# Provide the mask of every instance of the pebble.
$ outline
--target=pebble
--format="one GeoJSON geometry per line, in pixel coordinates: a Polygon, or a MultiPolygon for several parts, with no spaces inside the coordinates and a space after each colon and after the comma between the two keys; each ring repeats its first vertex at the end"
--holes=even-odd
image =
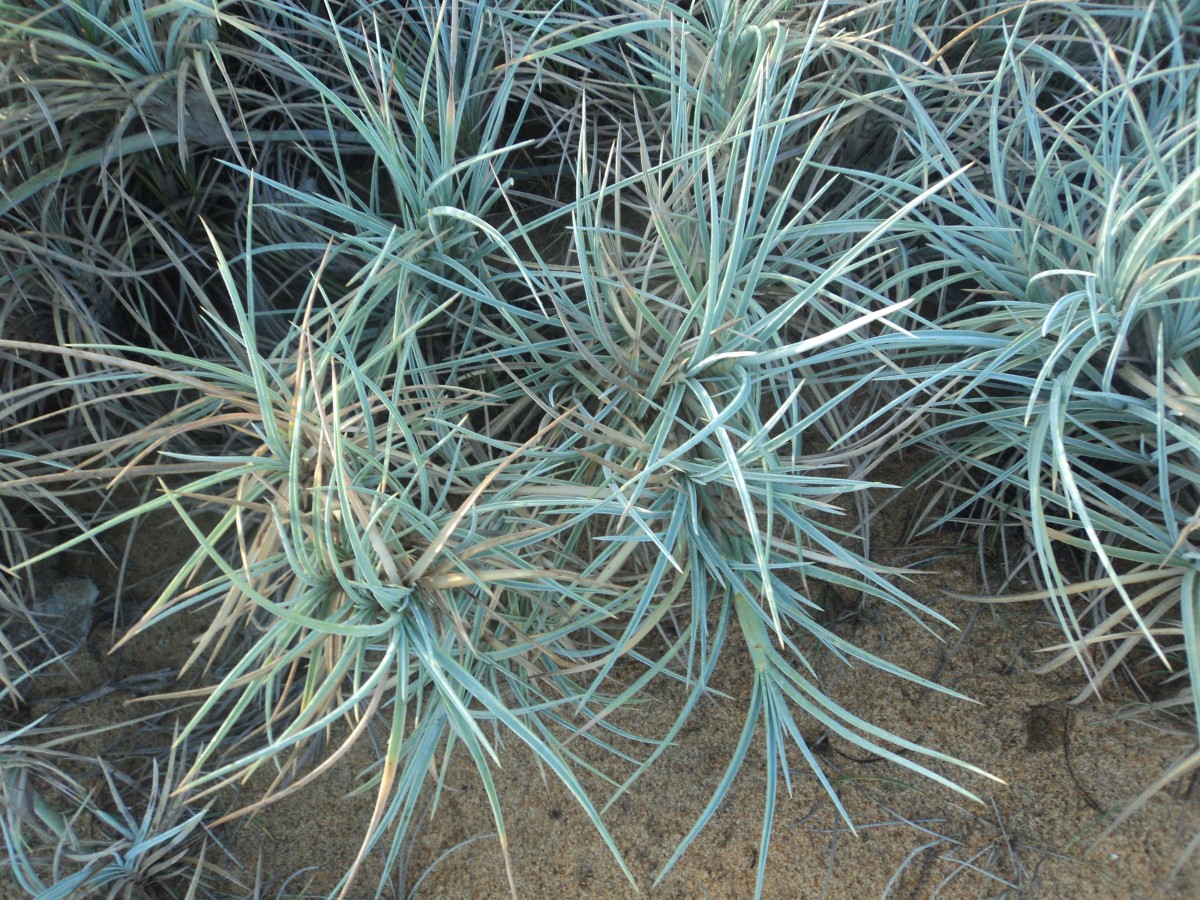
{"type": "Polygon", "coordinates": [[[99,592],[95,582],[84,576],[61,577],[52,583],[49,593],[34,603],[34,611],[47,638],[57,652],[65,656],[73,654],[84,644],[90,631],[94,604],[99,592]]]}

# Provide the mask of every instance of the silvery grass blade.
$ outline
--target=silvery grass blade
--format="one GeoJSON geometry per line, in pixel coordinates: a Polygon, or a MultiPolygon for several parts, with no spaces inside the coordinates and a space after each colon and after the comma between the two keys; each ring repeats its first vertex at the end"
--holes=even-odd
{"type": "Polygon", "coordinates": [[[209,255],[196,247],[205,241],[198,219],[211,211],[219,222],[245,203],[229,185],[226,172],[206,156],[187,166],[172,158],[158,162],[142,157],[127,161],[106,183],[116,198],[99,196],[83,175],[7,216],[11,228],[0,242],[6,301],[14,310],[4,318],[16,319],[5,335],[49,343],[131,343],[177,349],[203,346],[203,312],[212,308],[207,289],[209,255]]]}
{"type": "MultiPolygon", "coordinates": [[[[204,282],[210,268],[197,223],[201,213],[216,219],[239,208],[227,172],[213,162],[224,154],[240,160],[243,148],[262,138],[296,139],[277,127],[268,130],[246,87],[231,81],[225,54],[240,55],[217,31],[215,7],[190,2],[123,3],[9,4],[4,8],[0,54],[11,77],[4,80],[4,107],[10,112],[0,125],[0,217],[4,222],[5,308],[16,300],[39,333],[29,339],[40,342],[96,343],[122,341],[200,350],[202,311],[211,311],[204,282]]],[[[84,378],[76,382],[77,401],[105,389],[97,372],[94,386],[84,378]]],[[[94,433],[112,435],[103,419],[90,420],[94,433]]],[[[86,415],[87,403],[70,404],[86,415]]]]}
{"type": "MultiPolygon", "coordinates": [[[[13,66],[29,76],[12,82],[13,101],[29,113],[6,118],[7,126],[33,128],[32,137],[5,141],[5,212],[20,220],[22,233],[61,233],[67,247],[33,248],[35,258],[76,267],[74,241],[97,253],[88,277],[124,278],[130,296],[119,295],[135,319],[170,267],[199,307],[211,312],[202,274],[210,260],[189,258],[205,241],[192,229],[201,213],[221,235],[226,248],[237,241],[238,200],[228,201],[228,192],[243,190],[237,169],[216,165],[228,161],[243,170],[277,160],[279,145],[298,141],[300,152],[290,149],[281,155],[310,165],[287,173],[302,190],[323,167],[361,191],[359,162],[371,152],[361,133],[330,117],[330,101],[305,80],[316,78],[329,94],[353,103],[384,57],[367,38],[362,21],[336,21],[289,4],[245,4],[234,13],[190,3],[158,3],[149,8],[136,4],[111,4],[95,15],[83,6],[47,7],[46,16],[63,15],[70,21],[61,33],[38,28],[43,16],[27,21],[18,10],[9,39],[13,66]],[[42,204],[55,211],[51,188],[57,185],[72,201],[91,195],[98,176],[101,198],[118,204],[102,214],[107,225],[141,223],[128,239],[101,239],[94,227],[44,228],[42,204]],[[100,130],[64,127],[86,109],[100,130]],[[282,60],[252,37],[270,32],[282,60]],[[89,79],[80,74],[80,65],[108,72],[110,78],[89,79]],[[174,126],[180,153],[165,153],[170,131],[163,124],[174,126]],[[94,271],[124,244],[106,275],[94,271]],[[344,73],[348,57],[360,68],[344,73]],[[129,80],[150,79],[144,90],[129,80]]],[[[497,40],[477,43],[483,56],[464,55],[471,72],[458,103],[466,109],[485,107],[493,127],[503,118],[504,103],[489,105],[490,91],[479,89],[478,80],[489,80],[497,40]]],[[[402,82],[418,92],[425,122],[436,122],[436,104],[447,102],[445,68],[427,53],[425,80],[401,73],[402,82]]],[[[277,283],[261,285],[260,298],[266,308],[278,299],[285,309],[289,277],[278,274],[290,248],[276,247],[264,253],[276,258],[277,283]]],[[[449,130],[465,142],[496,137],[468,117],[449,130]]],[[[412,29],[416,21],[393,10],[385,21],[390,29],[412,29]]],[[[452,160],[426,140],[413,142],[419,156],[441,153],[438,163],[452,160]]],[[[456,170],[434,173],[452,190],[456,170]]],[[[159,329],[142,326],[146,339],[156,343],[159,329]]],[[[182,329],[185,339],[196,338],[194,325],[182,329]]],[[[482,33],[478,21],[465,38],[482,33]]],[[[459,33],[457,20],[445,25],[459,33]]]]}
{"type": "Polygon", "coordinates": [[[5,860],[14,878],[23,890],[36,894],[54,884],[43,879],[54,876],[45,856],[62,844],[75,845],[79,843],[69,812],[64,812],[63,804],[50,798],[67,799],[67,808],[78,808],[86,802],[87,790],[64,769],[78,758],[59,748],[73,737],[42,733],[37,721],[0,735],[0,757],[3,761],[3,775],[0,779],[0,829],[4,842],[5,860]]]}
{"type": "MultiPolygon", "coordinates": [[[[438,7],[414,14],[392,11],[400,19],[384,18],[367,35],[315,20],[306,23],[332,48],[336,78],[311,70],[305,58],[271,39],[270,32],[233,17],[229,21],[293,82],[323,104],[330,123],[325,140],[308,140],[299,163],[280,157],[285,169],[253,170],[262,201],[258,215],[265,239],[251,251],[262,258],[258,266],[285,267],[299,254],[315,261],[332,244],[338,256],[329,269],[349,286],[359,285],[377,310],[376,325],[387,322],[388,307],[395,307],[394,321],[410,320],[415,313],[386,300],[422,294],[414,286],[426,286],[434,303],[449,304],[429,326],[423,348],[427,362],[438,362],[430,350],[459,340],[458,329],[480,327],[479,306],[492,292],[488,241],[451,217],[430,215],[433,209],[456,209],[491,220],[508,218],[499,207],[502,186],[520,174],[515,153],[522,145],[514,133],[527,113],[516,87],[532,63],[520,53],[538,34],[496,33],[490,30],[511,11],[511,3],[494,7],[438,7]],[[404,28],[405,41],[382,40],[378,29],[404,28]]],[[[468,337],[467,347],[487,340],[468,337]]],[[[249,175],[248,165],[233,168],[249,175]]]]}
{"type": "MultiPolygon", "coordinates": [[[[1004,306],[969,304],[950,319],[961,335],[978,332],[1006,335],[1008,342],[1001,350],[985,349],[970,362],[975,373],[960,396],[992,384],[1025,390],[1011,395],[1014,409],[1023,401],[1023,420],[1013,437],[1012,451],[1028,450],[1031,463],[1028,485],[1031,520],[1046,582],[1064,586],[1041,512],[1043,493],[1049,481],[1064,486],[1067,503],[1110,578],[1118,578],[1086,497],[1089,488],[1076,478],[1076,450],[1070,450],[1076,420],[1100,392],[1112,392],[1122,358],[1161,358],[1159,336],[1141,331],[1134,323],[1158,318],[1143,305],[1153,294],[1154,280],[1134,286],[1139,273],[1170,270],[1146,255],[1153,245],[1146,235],[1156,233],[1169,254],[1191,255],[1191,238],[1179,210],[1191,208],[1196,186],[1189,160],[1195,148],[1194,128],[1160,106],[1144,112],[1139,102],[1141,86],[1150,81],[1195,83],[1196,72],[1133,68],[1142,63],[1134,56],[1127,71],[1106,70],[1101,56],[1093,66],[1102,75],[1077,102],[1053,108],[1047,118],[995,116],[987,144],[998,159],[1009,161],[1023,131],[1034,153],[1031,167],[1017,161],[993,168],[992,185],[997,191],[989,212],[987,194],[976,193],[976,223],[1006,230],[1019,244],[997,256],[989,246],[946,242],[949,256],[985,276],[989,290],[1012,299],[1004,306]],[[996,264],[1015,260],[1027,268],[1021,281],[990,278],[996,264]],[[1152,116],[1172,128],[1170,143],[1155,143],[1152,116]],[[1162,190],[1166,202],[1148,213],[1145,197],[1162,190]],[[1150,149],[1149,157],[1135,162],[1127,155],[1133,144],[1150,149]],[[1150,231],[1127,227],[1132,220],[1144,220],[1150,231]],[[1027,185],[1020,200],[1014,199],[1017,184],[1027,185]]],[[[1031,38],[1019,16],[1011,31],[994,90],[993,112],[999,111],[1004,89],[1034,106],[1037,87],[1049,73],[1064,74],[1079,62],[1065,59],[1054,35],[1031,38]]],[[[1134,437],[1114,431],[1106,440],[1122,444],[1134,437]]],[[[1097,23],[1082,20],[1075,23],[1090,35],[1097,23]]],[[[940,127],[926,118],[923,131],[934,135],[940,127]]],[[[1188,304],[1168,304],[1154,309],[1190,308],[1188,304]]],[[[1058,604],[1066,625],[1068,603],[1058,604]]]]}

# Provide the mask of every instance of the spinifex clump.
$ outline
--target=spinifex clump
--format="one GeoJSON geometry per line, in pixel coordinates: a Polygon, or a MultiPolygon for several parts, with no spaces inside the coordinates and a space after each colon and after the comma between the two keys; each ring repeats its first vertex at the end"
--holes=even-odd
{"type": "Polygon", "coordinates": [[[943,150],[932,177],[976,154],[990,156],[990,166],[959,176],[954,185],[970,202],[930,206],[925,239],[942,279],[958,286],[938,311],[937,327],[917,332],[921,362],[905,361],[907,376],[926,379],[944,395],[926,439],[940,451],[928,474],[943,485],[944,506],[929,518],[940,523],[961,517],[1016,528],[1036,552],[1029,571],[1044,587],[1026,598],[1051,600],[1068,642],[1046,668],[1077,660],[1096,691],[1122,666],[1149,655],[1162,669],[1188,670],[1194,686],[1171,698],[1174,705],[1194,704],[1198,642],[1194,613],[1200,574],[1191,540],[1200,503],[1197,328],[1200,324],[1200,283],[1194,261],[1200,248],[1200,131],[1194,111],[1200,94],[1200,67],[1195,60],[1195,25],[1180,12],[1083,9],[1066,5],[999,18],[980,28],[976,41],[995,61],[994,76],[938,135],[943,150]],[[1073,600],[1091,596],[1082,610],[1073,600]]]}
{"type": "Polygon", "coordinates": [[[163,3],[37,5],[4,21],[3,46],[24,79],[4,89],[22,113],[3,118],[3,321],[39,321],[41,340],[3,334],[2,472],[15,491],[121,478],[161,478],[161,494],[108,526],[174,505],[199,547],[132,633],[200,608],[211,617],[188,666],[201,677],[179,744],[194,761],[182,789],[215,804],[236,778],[271,767],[278,777],[240,812],[303,787],[378,727],[387,731],[372,779],[379,798],[343,894],[369,851],[395,862],[423,790],[441,783],[449,750],[466,751],[477,768],[508,851],[493,771],[506,730],[566,784],[619,858],[600,813],[662,756],[707,691],[722,651],[741,636],[755,674],[741,739],[712,799],[667,865],[673,864],[726,797],[761,725],[769,775],[757,879],[763,886],[779,780],[800,756],[834,794],[803,736],[801,719],[947,785],[919,760],[964,765],[874,726],[825,694],[810,647],[934,687],[867,652],[821,624],[821,584],[868,596],[932,625],[940,618],[903,592],[901,574],[871,563],[858,521],[829,525],[872,486],[865,473],[912,435],[943,451],[933,474],[1021,517],[1076,649],[1118,635],[1104,677],[1142,641],[1166,662],[1194,667],[1196,376],[1197,69],[1184,9],[1105,16],[1076,5],[698,3],[678,6],[496,3],[338,5],[259,1],[226,7],[163,3]],[[688,693],[665,735],[630,735],[618,714],[660,677],[684,681],[688,693]],[[576,773],[590,768],[579,739],[613,752],[612,794],[592,798],[576,773]],[[78,66],[97,66],[95,123],[58,145],[89,100],[78,66]],[[1104,590],[1088,635],[1067,600],[1084,590],[1104,590]],[[1072,585],[1057,564],[1064,548],[1088,551],[1086,579],[1072,585]],[[82,303],[90,277],[102,279],[112,321],[82,303]],[[80,93],[37,101],[66,77],[80,93]],[[307,752],[337,735],[315,767],[307,752]]]}
{"type": "MultiPolygon", "coordinates": [[[[765,28],[751,17],[712,29],[664,30],[642,61],[664,88],[661,102],[618,131],[611,151],[580,149],[576,168],[577,198],[571,212],[573,269],[546,266],[533,247],[512,246],[513,259],[533,253],[531,304],[509,310],[540,335],[538,365],[512,369],[543,412],[538,426],[551,429],[535,448],[554,481],[529,484],[522,497],[559,497],[573,538],[594,550],[586,573],[626,585],[627,599],[614,644],[593,649],[579,661],[606,677],[618,659],[638,658],[647,671],[604,710],[607,714],[668,669],[685,675],[692,691],[674,726],[622,791],[668,746],[704,692],[733,622],[745,641],[757,676],[742,738],[711,802],[667,865],[668,869],[716,810],[741,766],[761,717],[768,744],[768,792],[758,876],[762,887],[779,769],[789,778],[789,742],[826,783],[790,711],[798,706],[841,737],[949,784],[885,744],[956,762],[875,728],[828,698],[797,642],[800,631],[836,653],[912,678],[825,629],[818,622],[817,583],[834,584],[927,614],[837,531],[819,523],[814,513],[838,512],[835,499],[871,485],[835,472],[853,466],[854,456],[806,454],[805,433],[835,414],[862,383],[844,376],[851,362],[870,356],[874,326],[905,304],[889,305],[855,279],[912,209],[940,187],[912,193],[907,206],[877,219],[866,191],[823,198],[831,184],[825,141],[838,124],[828,118],[829,96],[804,80],[809,68],[837,67],[797,34],[765,28]],[[642,640],[667,620],[684,627],[658,659],[643,657],[642,640]],[[699,46],[709,52],[706,65],[690,67],[699,46]],[[709,81],[722,87],[695,103],[709,81]]],[[[582,98],[578,112],[580,135],[587,135],[595,112],[582,98]]]]}
{"type": "MultiPolygon", "coordinates": [[[[171,898],[228,896],[239,881],[226,862],[213,859],[220,853],[207,828],[211,811],[174,792],[181,769],[180,750],[169,750],[160,767],[158,758],[125,760],[126,772],[103,760],[81,756],[61,749],[81,736],[72,730],[26,726],[0,735],[0,828],[12,877],[20,888],[44,900],[71,900],[78,897],[131,898],[151,895],[171,898]],[[87,788],[82,773],[105,786],[101,791],[87,788]]],[[[90,734],[100,734],[113,728],[98,728],[90,734]]]]}
{"type": "MultiPolygon", "coordinates": [[[[762,718],[768,745],[768,793],[757,882],[762,886],[779,770],[790,780],[789,740],[826,783],[790,711],[796,706],[848,740],[949,784],[886,745],[954,761],[873,727],[827,697],[799,646],[799,631],[841,655],[906,675],[819,625],[812,587],[822,580],[927,614],[836,532],[813,518],[868,483],[806,457],[805,432],[848,421],[843,408],[875,369],[872,345],[908,301],[891,302],[870,284],[909,215],[955,174],[909,188],[867,178],[841,185],[833,161],[846,139],[838,90],[852,59],[827,37],[819,12],[784,21],[778,3],[608,21],[580,8],[539,15],[509,3],[419,8],[372,6],[372,16],[337,20],[294,4],[255,4],[201,18],[207,41],[186,44],[206,64],[171,75],[182,101],[230,118],[201,135],[175,119],[179,166],[196,166],[196,141],[221,160],[222,184],[249,184],[243,217],[202,215],[221,290],[163,239],[154,248],[203,300],[208,336],[183,327],[180,353],[149,345],[140,358],[68,347],[62,359],[96,366],[165,413],[87,451],[112,474],[170,477],[160,498],[112,518],[110,526],[173,503],[200,546],[131,634],[198,606],[216,610],[188,665],[210,673],[181,741],[202,743],[184,786],[202,798],[267,763],[282,767],[269,796],[292,791],[325,769],[380,719],[389,723],[375,809],[358,862],[392,829],[391,862],[446,740],[473,756],[507,846],[491,769],[501,728],[516,734],[570,789],[619,857],[575,771],[581,763],[560,725],[604,746],[607,717],[667,671],[691,686],[675,724],[618,788],[623,792],[667,747],[704,691],[735,620],[756,671],[743,737],[711,802],[670,862],[693,840],[727,792],[762,718]],[[222,105],[247,94],[252,110],[289,108],[286,137],[251,127],[247,111],[222,105]],[[300,771],[305,748],[342,721],[345,738],[314,771],[300,771]],[[683,626],[663,653],[647,658],[642,639],[668,620],[683,626]],[[646,672],[629,685],[612,677],[620,660],[638,659],[646,672]],[[541,122],[542,147],[515,153],[529,121],[541,122]],[[563,229],[553,259],[531,237],[563,229]],[[574,66],[593,73],[596,87],[561,80],[574,66]],[[535,167],[556,146],[562,158],[555,173],[535,167]]],[[[140,29],[136,9],[119,25],[160,51],[193,31],[140,29]]],[[[121,128],[97,141],[134,160],[138,151],[121,128]]],[[[162,6],[153,20],[189,22],[197,10],[162,6]]],[[[152,134],[169,109],[156,101],[147,110],[152,134]]],[[[9,197],[12,209],[27,210],[30,188],[9,197]]],[[[87,373],[60,382],[81,388],[87,373]]]]}

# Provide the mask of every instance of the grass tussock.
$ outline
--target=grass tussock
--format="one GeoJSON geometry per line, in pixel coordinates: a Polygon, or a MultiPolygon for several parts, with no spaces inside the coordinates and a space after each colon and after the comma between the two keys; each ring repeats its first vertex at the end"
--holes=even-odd
{"type": "Polygon", "coordinates": [[[107,802],[74,781],[63,737],[38,743],[32,722],[4,733],[3,851],[24,887],[45,897],[163,883],[187,896],[219,896],[226,873],[208,830],[303,787],[362,742],[379,750],[363,779],[378,799],[341,895],[371,853],[395,863],[451,752],[474,761],[507,858],[504,812],[492,777],[503,739],[522,741],[569,790],[632,880],[602,815],[672,745],[731,644],[745,646],[755,679],[740,740],[709,803],[666,864],[668,870],[716,812],[756,739],[764,740],[767,787],[756,878],[761,892],[778,789],[801,759],[842,807],[801,727],[809,719],[858,747],[973,797],[953,773],[982,769],[878,727],[828,695],[814,661],[821,653],[942,691],[829,628],[822,601],[831,587],[905,610],[915,629],[954,625],[908,592],[906,573],[870,559],[869,474],[896,451],[935,450],[921,479],[935,488],[918,528],[970,527],[984,547],[1018,547],[1038,589],[991,599],[1048,602],[1063,626],[1063,646],[1046,666],[1082,665],[1096,693],[1122,677],[1195,728],[1200,666],[1198,520],[1200,249],[1200,7],[1189,3],[568,3],[66,2],[25,0],[0,7],[0,537],[9,562],[0,571],[0,698],[7,704],[62,658],[38,649],[32,573],[47,560],[166,508],[177,511],[196,548],[120,641],[200,610],[206,619],[173,701],[184,722],[139,777],[102,761],[107,802]],[[621,714],[661,678],[688,687],[668,732],[640,735],[621,714]],[[230,801],[232,785],[269,769],[266,796],[230,801]],[[117,482],[149,488],[140,504],[105,501],[117,482]],[[33,540],[51,519],[68,526],[33,540]]]}

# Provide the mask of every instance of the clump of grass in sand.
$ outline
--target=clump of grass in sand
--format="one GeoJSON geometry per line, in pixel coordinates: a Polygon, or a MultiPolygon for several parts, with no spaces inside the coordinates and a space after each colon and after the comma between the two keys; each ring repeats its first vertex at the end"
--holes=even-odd
{"type": "Polygon", "coordinates": [[[142,771],[123,772],[107,761],[83,757],[60,748],[80,737],[74,728],[53,732],[34,723],[0,735],[0,830],[3,836],[5,868],[20,888],[44,900],[81,897],[129,898],[153,895],[173,898],[220,897],[239,882],[235,875],[211,858],[217,850],[207,829],[208,810],[174,794],[182,762],[177,751],[170,751],[161,770],[158,759],[151,759],[142,771]],[[105,785],[101,792],[84,786],[93,780],[105,785]]]}
{"type": "Polygon", "coordinates": [[[175,697],[192,708],[179,745],[197,749],[178,786],[192,801],[212,802],[253,771],[275,771],[268,793],[230,817],[302,788],[380,728],[382,755],[366,776],[378,800],[342,895],[372,852],[395,864],[426,790],[438,791],[451,753],[468,753],[486,790],[507,860],[507,833],[493,775],[505,734],[523,742],[568,787],[624,868],[601,813],[661,757],[701,699],[728,644],[741,640],[755,670],[743,734],[711,799],[666,865],[668,869],[711,818],[761,733],[769,774],[756,884],[762,892],[779,783],[801,757],[837,800],[798,723],[807,715],[841,738],[952,787],[938,766],[965,764],[860,719],[822,690],[811,647],[935,688],[820,625],[820,584],[833,585],[901,607],[926,628],[941,621],[869,558],[864,523],[828,524],[851,503],[864,515],[870,470],[910,438],[944,450],[933,475],[1020,515],[1073,646],[1114,645],[1099,681],[1139,646],[1195,669],[1191,560],[1195,369],[1191,359],[1195,85],[1183,9],[1109,16],[1073,5],[701,3],[682,6],[493,3],[327,7],[291,1],[216,7],[187,3],[33,6],[8,13],[0,39],[21,115],[2,118],[5,240],[0,321],[33,322],[33,331],[1,340],[3,463],[14,491],[158,478],[162,493],[57,548],[168,506],[178,509],[198,548],[131,633],[198,609],[212,617],[188,664],[202,684],[175,697]],[[684,681],[688,695],[666,735],[631,734],[620,714],[662,678],[684,681]],[[98,277],[114,298],[112,318],[97,315],[85,285],[98,277]],[[1099,590],[1088,634],[1069,600],[1099,590]],[[1063,575],[1064,548],[1097,568],[1078,579],[1063,575]],[[343,736],[313,768],[306,751],[332,732],[343,736]],[[583,741],[608,753],[615,771],[595,769],[583,741]],[[60,138],[90,104],[93,126],[60,138]],[[584,771],[610,786],[603,798],[584,788],[584,771]]]}
{"type": "MultiPolygon", "coordinates": [[[[940,394],[925,440],[939,453],[926,475],[942,487],[925,520],[935,526],[957,520],[985,523],[984,541],[1011,530],[1033,550],[1028,568],[1041,589],[1003,597],[1004,602],[1046,601],[1053,609],[1066,638],[1041,671],[1076,662],[1090,683],[1077,699],[1113,693],[1117,675],[1154,708],[1184,710],[1189,730],[1196,730],[1200,653],[1196,616],[1200,570],[1192,539],[1200,506],[1197,328],[1200,290],[1195,263],[1200,245],[1200,136],[1195,111],[1200,92],[1196,13],[1192,8],[1049,4],[1000,8],[972,30],[975,75],[942,76],[952,105],[932,111],[912,93],[910,118],[923,146],[937,149],[917,164],[931,177],[943,177],[974,158],[987,163],[953,178],[954,203],[940,198],[916,214],[929,217],[922,258],[938,259],[930,274],[943,285],[942,300],[902,369],[940,394]]],[[[1150,787],[1150,792],[1200,766],[1200,754],[1190,753],[1150,787]]],[[[1118,823],[1144,804],[1146,793],[1117,818],[1118,823]]]]}
{"type": "Polygon", "coordinates": [[[132,398],[170,399],[168,412],[94,451],[105,471],[165,479],[161,498],[112,518],[110,526],[173,503],[193,529],[199,548],[134,632],[198,606],[215,609],[190,663],[212,673],[180,741],[204,740],[183,784],[198,799],[267,764],[281,767],[267,800],[304,786],[381,720],[389,736],[374,778],[379,796],[359,861],[390,832],[392,860],[441,755],[454,748],[474,758],[505,846],[503,816],[492,779],[501,730],[520,738],[568,787],[621,860],[577,771],[589,767],[562,734],[574,734],[632,762],[618,795],[666,749],[702,695],[726,642],[741,634],[757,670],[743,736],[713,798],[671,863],[716,811],[760,727],[768,738],[768,790],[758,877],[761,890],[779,775],[791,779],[789,747],[820,773],[792,714],[797,707],[852,742],[950,784],[891,747],[956,762],[874,727],[824,695],[799,644],[799,635],[896,675],[906,674],[822,628],[812,614],[812,586],[828,581],[929,615],[839,533],[812,517],[870,486],[853,451],[815,455],[803,438],[813,427],[835,437],[877,365],[871,343],[903,307],[876,288],[881,252],[940,183],[898,188],[884,181],[839,185],[835,158],[846,137],[839,90],[855,64],[818,15],[786,23],[772,4],[597,20],[585,9],[539,13],[511,4],[415,9],[380,7],[348,24],[290,4],[252,5],[247,16],[214,13],[219,32],[278,79],[272,90],[323,111],[326,127],[294,136],[298,152],[228,162],[249,187],[244,221],[208,223],[209,251],[222,280],[219,301],[209,280],[205,355],[150,346],[137,363],[103,350],[61,349],[62,359],[104,367],[132,398]],[[667,736],[630,736],[614,716],[656,678],[684,678],[690,695],[667,736]],[[344,720],[348,737],[309,773],[297,768],[306,745],[344,720]],[[650,749],[640,760],[616,751],[611,739],[634,737],[650,749]],[[647,651],[646,637],[674,623],[665,651],[647,651]],[[287,260],[313,266],[305,284],[285,278],[287,260]],[[622,660],[643,668],[631,682],[613,674],[622,660]],[[553,256],[532,235],[561,231],[553,256]],[[194,510],[215,510],[218,524],[200,527],[194,510]],[[583,66],[596,86],[563,78],[583,66]],[[521,147],[520,136],[541,131],[539,147],[521,147]],[[537,164],[559,152],[556,171],[537,164]],[[289,311],[280,284],[296,295],[289,311]]]}

